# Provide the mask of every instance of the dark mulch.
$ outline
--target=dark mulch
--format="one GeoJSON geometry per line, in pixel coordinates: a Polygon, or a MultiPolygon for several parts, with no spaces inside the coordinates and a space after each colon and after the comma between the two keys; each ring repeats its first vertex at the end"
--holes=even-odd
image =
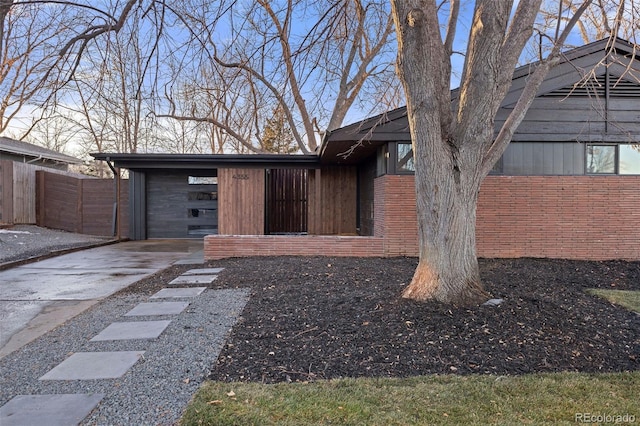
{"type": "MultiPolygon", "coordinates": [[[[585,293],[586,288],[627,289],[640,290],[640,262],[609,261],[599,262],[532,259],[480,260],[481,272],[485,286],[492,296],[505,299],[502,305],[456,308],[436,303],[418,303],[400,298],[399,294],[410,280],[417,261],[413,258],[382,259],[305,257],[272,257],[266,258],[233,259],[211,262],[211,266],[226,268],[212,287],[221,288],[250,287],[251,297],[218,360],[212,360],[211,380],[256,382],[304,381],[344,377],[403,377],[435,373],[516,375],[537,372],[577,371],[584,372],[605,372],[640,370],[640,315],[585,293]]],[[[169,276],[177,271],[165,271],[169,276]]]]}

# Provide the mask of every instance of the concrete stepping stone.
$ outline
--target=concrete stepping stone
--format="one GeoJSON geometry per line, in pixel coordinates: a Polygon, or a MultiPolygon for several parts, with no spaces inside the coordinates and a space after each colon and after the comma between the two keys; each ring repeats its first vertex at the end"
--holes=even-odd
{"type": "Polygon", "coordinates": [[[106,379],[118,378],[124,375],[128,369],[132,367],[144,353],[144,351],[120,351],[116,352],[83,352],[75,353],[60,364],[38,379],[41,380],[83,380],[106,379]]]}
{"type": "Polygon", "coordinates": [[[225,268],[201,268],[199,269],[192,269],[185,272],[181,275],[212,275],[219,274],[225,268]]]}
{"type": "Polygon", "coordinates": [[[169,283],[169,285],[186,284],[210,284],[217,279],[218,275],[181,275],[176,278],[169,283]]]}
{"type": "Polygon", "coordinates": [[[144,302],[139,304],[123,316],[144,316],[167,315],[179,314],[191,303],[187,301],[182,302],[144,302]]]}
{"type": "Polygon", "coordinates": [[[160,290],[156,293],[149,298],[151,299],[176,298],[189,298],[197,296],[201,294],[207,287],[188,287],[186,288],[164,288],[160,290]]]}
{"type": "Polygon", "coordinates": [[[144,339],[155,339],[164,331],[171,321],[172,320],[160,320],[158,321],[145,321],[123,322],[116,322],[111,324],[97,335],[90,340],[91,342],[100,341],[125,340],[144,339]]]}
{"type": "Polygon", "coordinates": [[[60,425],[78,425],[98,404],[105,394],[48,394],[44,395],[17,395],[0,408],[0,426],[26,426],[30,425],[37,426],[45,425],[49,426],[60,425]]]}

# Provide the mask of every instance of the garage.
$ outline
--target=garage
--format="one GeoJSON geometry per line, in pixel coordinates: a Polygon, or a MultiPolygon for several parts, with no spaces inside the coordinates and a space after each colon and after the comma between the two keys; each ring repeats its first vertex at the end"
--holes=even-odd
{"type": "Polygon", "coordinates": [[[211,170],[204,173],[191,174],[182,171],[178,172],[147,173],[146,186],[146,194],[147,216],[146,220],[147,238],[202,238],[205,234],[218,234],[218,194],[216,170],[211,170]]]}

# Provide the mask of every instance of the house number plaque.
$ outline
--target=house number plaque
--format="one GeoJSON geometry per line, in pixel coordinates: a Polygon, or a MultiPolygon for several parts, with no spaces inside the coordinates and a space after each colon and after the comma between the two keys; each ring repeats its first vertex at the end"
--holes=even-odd
{"type": "Polygon", "coordinates": [[[249,179],[249,175],[247,174],[235,174],[231,177],[234,179],[244,180],[248,180],[249,179]]]}

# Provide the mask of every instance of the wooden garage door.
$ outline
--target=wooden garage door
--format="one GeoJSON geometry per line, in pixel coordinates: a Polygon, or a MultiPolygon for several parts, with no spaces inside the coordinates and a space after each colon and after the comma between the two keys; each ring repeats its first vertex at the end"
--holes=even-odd
{"type": "Polygon", "coordinates": [[[208,234],[216,234],[218,230],[218,204],[217,181],[215,170],[208,174],[215,176],[195,176],[184,173],[163,172],[155,173],[147,173],[147,238],[200,238],[208,234]]]}

